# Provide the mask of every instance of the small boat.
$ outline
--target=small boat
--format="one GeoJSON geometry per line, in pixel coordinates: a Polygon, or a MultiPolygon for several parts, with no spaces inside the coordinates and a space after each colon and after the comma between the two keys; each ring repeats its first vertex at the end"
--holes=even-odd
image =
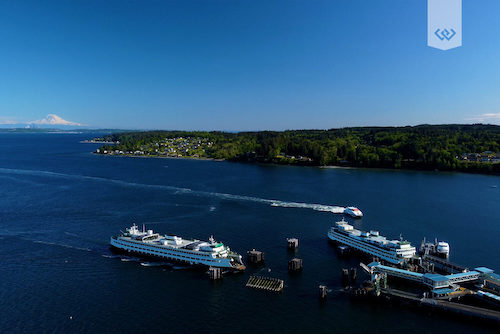
{"type": "Polygon", "coordinates": [[[363,217],[363,213],[358,208],[354,207],[347,207],[346,209],[345,207],[344,213],[349,215],[354,218],[359,218],[363,217]]]}

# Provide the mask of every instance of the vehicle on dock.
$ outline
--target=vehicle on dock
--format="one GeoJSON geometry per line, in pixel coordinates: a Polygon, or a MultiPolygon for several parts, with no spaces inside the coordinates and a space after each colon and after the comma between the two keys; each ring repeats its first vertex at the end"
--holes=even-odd
{"type": "Polygon", "coordinates": [[[151,257],[174,262],[178,262],[195,266],[197,265],[221,268],[233,271],[241,271],[245,270],[241,255],[231,251],[229,247],[220,242],[216,242],[212,236],[208,241],[204,241],[193,239],[184,239],[180,237],[172,235],[161,235],[150,229],[146,231],[144,227],[141,232],[137,226],[134,224],[120,235],[111,237],[110,242],[113,249],[118,251],[136,254],[140,256],[151,257]]]}

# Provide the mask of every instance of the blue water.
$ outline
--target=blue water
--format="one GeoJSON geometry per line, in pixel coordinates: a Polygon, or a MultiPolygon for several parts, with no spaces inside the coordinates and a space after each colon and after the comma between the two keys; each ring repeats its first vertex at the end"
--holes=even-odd
{"type": "Polygon", "coordinates": [[[313,332],[353,333],[391,331],[408,333],[493,332],[494,328],[450,316],[393,304],[352,301],[341,290],[340,269],[359,265],[359,258],[338,258],[334,247],[327,243],[326,231],[340,215],[320,211],[312,204],[357,206],[366,214],[362,220],[352,222],[361,229],[379,229],[383,234],[396,238],[401,234],[417,246],[424,237],[443,239],[451,244],[452,260],[470,267],[485,266],[500,271],[500,258],[497,247],[500,234],[500,177],[449,173],[348,169],[329,169],[173,159],[150,159],[97,156],[90,153],[98,145],[78,143],[93,134],[35,134],[1,133],[0,139],[0,333],[53,333],[86,332],[90,333],[185,332],[313,332]],[[266,266],[248,268],[244,274],[225,277],[221,282],[210,282],[204,273],[179,267],[143,266],[140,260],[123,261],[108,250],[108,238],[128,226],[134,220],[160,232],[205,239],[212,235],[242,254],[255,247],[266,253],[266,266]],[[244,288],[246,281],[251,274],[267,275],[284,279],[287,287],[281,294],[267,293],[244,288]],[[296,255],[305,261],[303,273],[288,275],[287,261],[296,255]],[[295,255],[286,251],[286,237],[298,237],[301,243],[295,255]],[[318,302],[317,286],[325,283],[330,290],[326,303],[318,302]],[[271,199],[284,204],[307,203],[304,208],[274,207],[271,199]]]}

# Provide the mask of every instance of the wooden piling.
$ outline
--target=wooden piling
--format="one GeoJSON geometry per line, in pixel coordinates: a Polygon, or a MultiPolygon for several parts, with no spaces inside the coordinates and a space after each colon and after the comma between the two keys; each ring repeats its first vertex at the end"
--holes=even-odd
{"type": "Polygon", "coordinates": [[[337,249],[339,254],[342,255],[344,255],[348,253],[349,251],[349,247],[344,245],[339,245],[337,249]]]}
{"type": "Polygon", "coordinates": [[[299,244],[299,240],[296,238],[288,238],[287,241],[287,246],[289,250],[293,250],[297,249],[299,244]]]}
{"type": "Polygon", "coordinates": [[[302,270],[303,266],[303,262],[302,259],[296,258],[294,258],[288,262],[288,270],[291,272],[298,271],[302,270]]]}
{"type": "Polygon", "coordinates": [[[349,285],[349,270],[345,268],[343,269],[342,270],[342,283],[344,287],[350,286],[349,285]]]}
{"type": "Polygon", "coordinates": [[[323,285],[319,285],[319,295],[320,299],[324,300],[325,298],[326,300],[327,292],[327,286],[323,285]]]}
{"type": "Polygon", "coordinates": [[[352,283],[355,283],[356,282],[357,274],[357,269],[352,267],[350,270],[350,278],[352,283]]]}
{"type": "Polygon", "coordinates": [[[260,251],[254,249],[252,250],[247,252],[247,259],[249,263],[257,264],[263,262],[264,262],[264,253],[260,251]]]}
{"type": "Polygon", "coordinates": [[[221,268],[214,267],[210,267],[209,270],[209,276],[211,280],[217,280],[222,278],[222,272],[221,268]]]}

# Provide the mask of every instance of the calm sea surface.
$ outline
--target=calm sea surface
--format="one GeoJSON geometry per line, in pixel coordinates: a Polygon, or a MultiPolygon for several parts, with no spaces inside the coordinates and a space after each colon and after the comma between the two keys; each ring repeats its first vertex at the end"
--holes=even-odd
{"type": "Polygon", "coordinates": [[[385,235],[396,238],[401,234],[417,246],[424,237],[441,239],[450,242],[452,261],[471,267],[486,266],[500,272],[500,177],[447,173],[348,169],[328,169],[172,159],[149,159],[97,156],[90,153],[98,145],[78,143],[93,134],[36,134],[2,133],[0,138],[0,333],[123,333],[152,332],[273,333],[325,332],[347,333],[380,332],[429,333],[494,332],[494,328],[462,320],[456,317],[394,304],[352,301],[341,290],[341,269],[359,265],[359,258],[342,259],[327,241],[327,229],[342,216],[322,211],[314,204],[358,206],[366,216],[355,224],[360,229],[378,229],[385,235]],[[266,254],[265,266],[248,268],[244,274],[225,277],[221,282],[210,282],[204,273],[175,267],[143,266],[140,261],[125,261],[109,252],[109,237],[128,227],[133,220],[161,232],[205,239],[212,235],[242,254],[255,247],[266,254]],[[245,288],[246,279],[254,273],[285,279],[286,287],[282,294],[266,293],[245,288]],[[303,273],[288,275],[287,261],[296,255],[304,261],[303,273]],[[297,254],[286,252],[286,237],[299,237],[300,243],[297,254]],[[330,290],[327,301],[320,304],[317,294],[318,284],[326,284],[330,290]],[[269,200],[274,200],[281,206],[273,206],[269,200]]]}

